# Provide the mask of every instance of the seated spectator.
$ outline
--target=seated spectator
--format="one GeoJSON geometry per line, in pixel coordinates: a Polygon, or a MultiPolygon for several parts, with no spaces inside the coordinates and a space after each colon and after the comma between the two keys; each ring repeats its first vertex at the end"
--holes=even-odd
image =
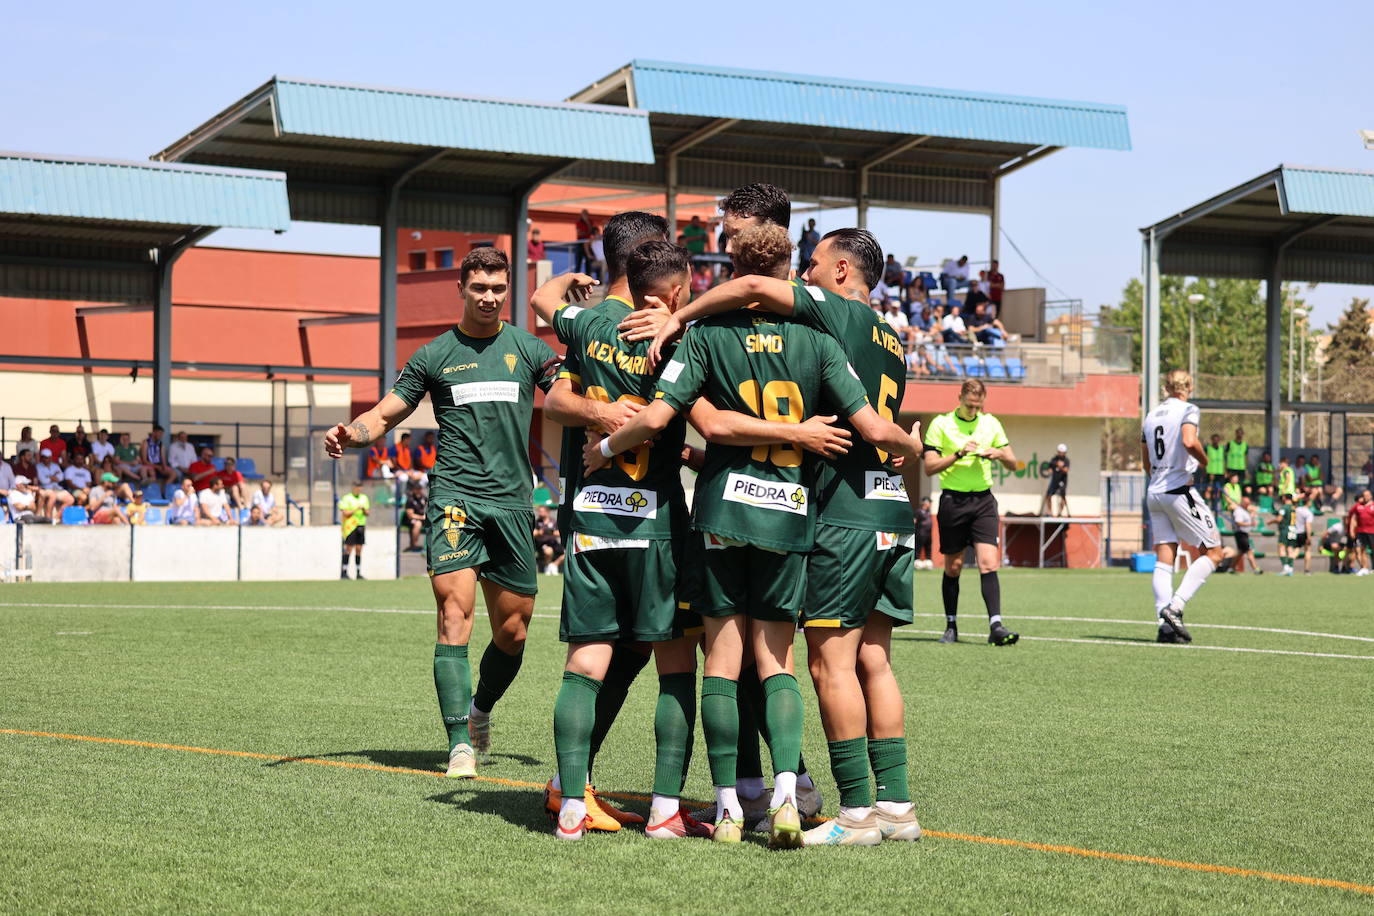
{"type": "Polygon", "coordinates": [[[115,456],[115,447],[109,438],[109,430],[102,428],[98,431],[96,440],[90,443],[90,452],[97,462],[102,462],[115,456]]]}
{"type": "Polygon", "coordinates": [[[933,313],[932,308],[929,304],[925,304],[917,309],[913,309],[909,321],[912,328],[927,332],[931,330],[933,321],[933,313]]]}
{"type": "Polygon", "coordinates": [[[908,376],[917,377],[922,377],[930,375],[924,349],[918,346],[906,352],[904,356],[905,365],[908,376]]]}
{"type": "Polygon", "coordinates": [[[129,523],[127,517],[118,505],[114,492],[98,485],[92,487],[87,500],[86,507],[92,524],[102,524],[125,525],[129,523]]]}
{"type": "Polygon", "coordinates": [[[13,463],[14,472],[16,476],[27,476],[32,482],[37,476],[37,466],[35,460],[36,452],[26,448],[19,451],[13,463]]]}
{"type": "Polygon", "coordinates": [[[189,469],[196,459],[196,451],[194,445],[189,442],[186,431],[182,431],[177,434],[174,442],[169,446],[168,451],[167,463],[177,472],[179,477],[184,477],[189,473],[189,469]]]}
{"type": "Polygon", "coordinates": [[[557,527],[554,513],[546,506],[538,506],[536,514],[535,525],[533,531],[536,553],[536,562],[539,569],[546,574],[561,574],[561,569],[564,559],[564,551],[557,527]]]}
{"type": "Polygon", "coordinates": [[[965,254],[957,260],[951,258],[946,260],[942,266],[939,278],[939,284],[945,293],[947,306],[952,305],[958,288],[967,285],[969,277],[968,258],[965,254]]]}
{"type": "Polygon", "coordinates": [[[951,305],[942,321],[941,327],[943,334],[943,339],[946,344],[965,344],[970,342],[968,331],[961,313],[960,305],[951,305]]]}
{"type": "Polygon", "coordinates": [[[237,515],[230,510],[228,498],[221,479],[215,475],[207,487],[200,490],[198,494],[198,516],[196,524],[204,526],[211,525],[237,525],[237,515]]]}
{"type": "Polygon", "coordinates": [[[198,518],[198,502],[193,483],[189,477],[182,481],[181,487],[175,490],[172,495],[172,500],[168,512],[169,523],[180,525],[196,525],[198,518]]]}
{"type": "Polygon", "coordinates": [[[129,484],[122,482],[118,476],[109,470],[92,470],[93,475],[99,480],[102,487],[114,493],[117,499],[123,502],[132,502],[135,492],[129,484]]]}
{"type": "Polygon", "coordinates": [[[33,456],[37,456],[40,449],[39,443],[33,439],[31,426],[24,426],[21,431],[20,438],[16,444],[15,454],[18,455],[27,450],[33,456]]]}
{"type": "Polygon", "coordinates": [[[366,478],[374,478],[391,479],[394,475],[389,449],[384,439],[379,439],[368,448],[367,455],[366,478]]]}
{"type": "Polygon", "coordinates": [[[37,470],[38,496],[38,513],[56,522],[65,508],[74,504],[74,497],[63,486],[63,468],[54,462],[51,450],[45,447],[40,450],[40,459],[37,470]]]}
{"type": "Polygon", "coordinates": [[[698,264],[693,267],[691,278],[691,291],[694,297],[704,293],[712,287],[713,283],[712,271],[709,264],[698,264]]]}
{"type": "Polygon", "coordinates": [[[61,435],[58,424],[51,424],[49,432],[49,437],[38,444],[40,456],[43,449],[47,449],[50,453],[55,462],[60,462],[67,449],[67,444],[61,435]]]}
{"type": "Polygon", "coordinates": [[[283,511],[278,507],[276,498],[272,491],[272,482],[264,478],[260,483],[259,489],[252,494],[251,507],[259,510],[267,525],[276,526],[281,524],[283,520],[283,511]]]}
{"type": "Polygon", "coordinates": [[[250,526],[264,526],[267,524],[261,509],[259,506],[254,506],[249,509],[250,513],[247,523],[250,526]]]}
{"type": "Polygon", "coordinates": [[[167,444],[163,438],[165,430],[159,425],[154,425],[150,434],[141,447],[140,460],[146,472],[150,474],[151,478],[169,481],[175,480],[179,475],[167,462],[167,444]]]}
{"type": "Polygon", "coordinates": [[[90,470],[86,465],[84,456],[72,454],[71,459],[63,469],[62,481],[63,485],[73,496],[76,505],[85,505],[87,497],[93,482],[93,476],[90,470]]]}
{"type": "Polygon", "coordinates": [[[123,479],[136,483],[143,484],[151,482],[154,478],[142,470],[138,446],[132,445],[129,433],[121,433],[115,449],[116,469],[123,479]]]}
{"type": "Polygon", "coordinates": [[[421,540],[426,518],[427,506],[427,496],[425,488],[421,486],[410,488],[405,505],[405,517],[406,525],[409,531],[409,546],[405,549],[410,552],[420,552],[424,549],[421,540]]]}
{"type": "Polygon", "coordinates": [[[884,305],[890,300],[899,300],[904,286],[904,272],[901,265],[892,253],[888,253],[883,266],[883,272],[878,284],[871,293],[872,297],[880,300],[884,305]]]}
{"type": "Polygon", "coordinates": [[[0,458],[0,496],[2,496],[14,487],[14,482],[16,475],[13,466],[8,462],[0,458]]]}
{"type": "Polygon", "coordinates": [[[906,316],[896,300],[889,300],[882,317],[897,335],[899,339],[903,344],[905,349],[910,349],[912,345],[912,335],[910,326],[906,316]]]}
{"type": "Polygon", "coordinates": [[[393,472],[397,478],[401,478],[409,482],[420,482],[425,478],[425,474],[415,467],[415,458],[411,443],[411,432],[402,432],[399,437],[398,442],[387,450],[393,472]]]}
{"type": "Polygon", "coordinates": [[[224,469],[217,475],[224,485],[225,491],[233,506],[238,509],[247,508],[249,504],[246,485],[242,473],[237,470],[236,460],[232,457],[225,457],[224,462],[224,469]]]}
{"type": "Polygon", "coordinates": [[[133,492],[132,498],[124,509],[129,525],[145,525],[147,512],[149,505],[144,499],[144,492],[140,489],[133,492]]]}
{"type": "Polygon", "coordinates": [[[968,330],[978,342],[993,348],[1002,348],[1006,346],[1006,338],[1005,331],[1000,322],[988,316],[986,302],[979,302],[975,307],[967,325],[968,330]]]}
{"type": "Polygon", "coordinates": [[[905,293],[905,299],[906,309],[909,317],[914,317],[927,303],[927,297],[923,281],[917,273],[906,286],[905,293]]]}
{"type": "Polygon", "coordinates": [[[976,307],[987,302],[988,298],[982,289],[978,281],[973,281],[970,285],[965,297],[963,304],[966,313],[971,315],[976,307]]]}
{"type": "Polygon", "coordinates": [[[427,475],[432,471],[437,459],[437,445],[435,433],[431,431],[426,433],[422,443],[416,450],[417,468],[427,475]]]}
{"type": "Polygon", "coordinates": [[[75,429],[72,441],[68,445],[68,455],[72,457],[84,457],[90,454],[91,443],[87,436],[83,425],[78,424],[75,429]]]}
{"type": "Polygon", "coordinates": [[[39,521],[41,517],[37,505],[37,494],[32,486],[30,477],[22,475],[16,475],[14,485],[6,494],[11,519],[17,523],[26,523],[39,521]]]}
{"type": "Polygon", "coordinates": [[[197,492],[208,489],[214,480],[218,479],[220,471],[213,464],[213,450],[208,446],[201,448],[199,460],[193,463],[188,470],[189,476],[197,492]]]}

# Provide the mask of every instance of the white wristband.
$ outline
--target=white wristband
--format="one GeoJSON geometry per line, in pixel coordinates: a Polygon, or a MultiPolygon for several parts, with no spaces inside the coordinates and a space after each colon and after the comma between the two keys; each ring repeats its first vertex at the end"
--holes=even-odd
{"type": "Polygon", "coordinates": [[[610,447],[610,437],[606,437],[601,440],[600,445],[600,452],[603,457],[612,458],[614,454],[610,447]]]}

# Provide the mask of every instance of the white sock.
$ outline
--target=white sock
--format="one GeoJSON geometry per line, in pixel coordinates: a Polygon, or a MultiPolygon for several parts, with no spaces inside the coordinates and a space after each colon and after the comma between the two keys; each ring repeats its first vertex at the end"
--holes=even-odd
{"type": "Polygon", "coordinates": [[[1210,557],[1203,555],[1190,565],[1170,603],[1174,610],[1181,611],[1187,603],[1201,587],[1208,577],[1215,570],[1215,565],[1210,557]]]}
{"type": "Polygon", "coordinates": [[[765,790],[764,782],[762,777],[744,777],[738,779],[736,786],[739,795],[746,798],[755,799],[761,796],[765,790]]]}
{"type": "Polygon", "coordinates": [[[743,820],[743,812],[734,786],[717,786],[716,790],[717,808],[717,821],[721,820],[727,815],[737,820],[743,820]]]}
{"type": "Polygon", "coordinates": [[[678,798],[660,795],[656,793],[652,795],[651,803],[650,821],[654,823],[660,823],[677,813],[681,806],[678,798]]]}
{"type": "Polygon", "coordinates": [[[470,703],[469,718],[475,718],[484,719],[489,717],[489,712],[480,710],[479,708],[475,706],[475,702],[470,703]]]}
{"type": "Polygon", "coordinates": [[[1002,615],[1000,614],[990,615],[989,624],[990,628],[994,627],[1002,622],[1002,615]]]}
{"type": "Polygon", "coordinates": [[[796,772],[781,772],[774,775],[774,787],[770,807],[777,808],[787,801],[795,804],[796,788],[798,778],[796,772]]]}
{"type": "Polygon", "coordinates": [[[560,810],[560,820],[566,817],[574,817],[579,821],[586,816],[587,811],[584,797],[564,797],[560,810]]]}
{"type": "Polygon", "coordinates": [[[841,805],[839,811],[840,815],[848,818],[848,819],[861,821],[869,817],[873,810],[872,806],[845,806],[841,805]]]}
{"type": "Polygon", "coordinates": [[[796,784],[798,789],[810,789],[814,788],[814,784],[810,775],[809,772],[797,776],[796,784]]]}
{"type": "Polygon", "coordinates": [[[904,815],[912,809],[913,805],[910,801],[903,802],[889,801],[877,801],[876,806],[879,811],[885,814],[896,816],[904,815]]]}
{"type": "Polygon", "coordinates": [[[1155,599],[1155,608],[1160,609],[1169,604],[1173,592],[1172,581],[1172,568],[1162,563],[1157,563],[1154,569],[1151,580],[1155,599]]]}

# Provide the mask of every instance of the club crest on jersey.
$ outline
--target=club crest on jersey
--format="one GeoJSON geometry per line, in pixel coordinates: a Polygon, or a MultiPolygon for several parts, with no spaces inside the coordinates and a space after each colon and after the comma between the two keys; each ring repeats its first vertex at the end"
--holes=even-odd
{"type": "Polygon", "coordinates": [[[574,511],[651,519],[657,517],[657,493],[651,490],[597,486],[588,486],[578,491],[574,501],[574,511]]]}
{"type": "Polygon", "coordinates": [[[464,508],[459,506],[445,506],[442,528],[445,539],[451,548],[456,548],[459,537],[459,533],[466,523],[467,516],[464,508]]]}
{"type": "Polygon", "coordinates": [[[513,374],[517,363],[518,357],[514,354],[507,354],[504,356],[504,360],[509,372],[513,374]]]}
{"type": "Polygon", "coordinates": [[[768,480],[732,472],[727,479],[722,499],[755,507],[801,515],[806,515],[808,502],[808,489],[801,485],[768,480]]]}

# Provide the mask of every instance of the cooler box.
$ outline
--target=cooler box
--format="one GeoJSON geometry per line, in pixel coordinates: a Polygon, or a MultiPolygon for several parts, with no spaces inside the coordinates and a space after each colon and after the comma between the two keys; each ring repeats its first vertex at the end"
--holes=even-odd
{"type": "Polygon", "coordinates": [[[1156,566],[1156,555],[1152,553],[1135,553],[1131,555],[1131,568],[1133,572],[1142,573],[1152,573],[1156,566]]]}

